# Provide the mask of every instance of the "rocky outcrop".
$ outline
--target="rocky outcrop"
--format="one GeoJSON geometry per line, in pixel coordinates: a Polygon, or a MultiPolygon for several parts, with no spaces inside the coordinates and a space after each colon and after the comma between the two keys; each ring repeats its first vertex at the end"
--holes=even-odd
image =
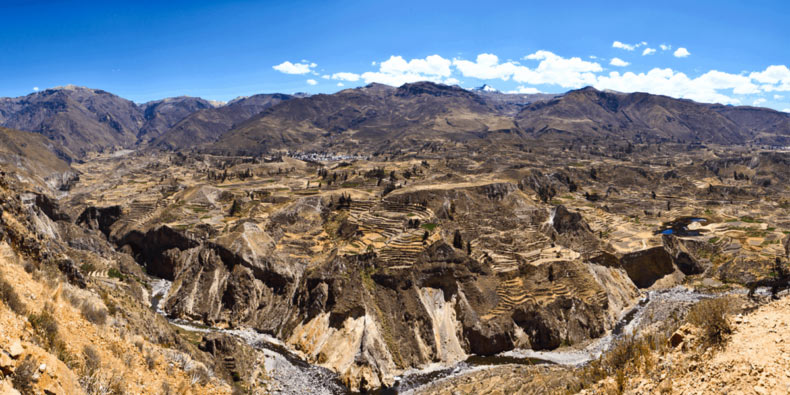
{"type": "Polygon", "coordinates": [[[672,260],[672,256],[662,247],[656,247],[638,251],[632,253],[624,254],[620,260],[622,266],[636,286],[640,288],[648,288],[654,284],[657,280],[675,271],[675,267],[672,260]]]}
{"type": "Polygon", "coordinates": [[[111,227],[122,216],[122,210],[120,206],[100,207],[92,207],[92,206],[85,209],[79,216],[76,223],[87,228],[101,231],[105,236],[110,237],[111,227]]]}
{"type": "Polygon", "coordinates": [[[550,238],[559,244],[586,255],[596,254],[602,249],[602,244],[599,239],[595,236],[587,223],[579,213],[569,211],[564,205],[560,205],[553,208],[549,217],[548,227],[544,230],[550,238]]]}
{"type": "MultiPolygon", "coordinates": [[[[695,241],[685,241],[673,235],[663,235],[662,239],[664,247],[671,257],[673,262],[681,272],[686,275],[691,275],[703,273],[705,268],[700,260],[692,250],[696,248],[701,248],[694,245],[702,243],[695,241]]],[[[702,248],[706,248],[708,243],[704,243],[702,248]]]]}

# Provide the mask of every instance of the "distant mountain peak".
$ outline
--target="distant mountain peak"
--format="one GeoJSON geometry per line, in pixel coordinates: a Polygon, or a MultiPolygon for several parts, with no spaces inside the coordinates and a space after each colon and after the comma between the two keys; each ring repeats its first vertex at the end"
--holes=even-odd
{"type": "Polygon", "coordinates": [[[487,84],[485,84],[481,86],[473,89],[476,91],[483,92],[492,92],[496,93],[500,91],[495,88],[494,88],[487,84]]]}

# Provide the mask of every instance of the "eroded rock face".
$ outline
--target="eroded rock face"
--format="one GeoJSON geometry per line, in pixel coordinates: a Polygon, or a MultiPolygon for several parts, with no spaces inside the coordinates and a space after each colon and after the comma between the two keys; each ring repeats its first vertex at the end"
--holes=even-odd
{"type": "Polygon", "coordinates": [[[491,355],[519,347],[551,349],[602,335],[637,297],[636,289],[616,258],[611,266],[585,262],[576,251],[592,252],[600,243],[580,214],[558,207],[553,212],[534,206],[513,183],[494,183],[459,188],[393,192],[381,201],[331,210],[318,197],[303,198],[276,211],[263,223],[242,220],[216,238],[199,239],[165,226],[130,233],[120,240],[151,272],[174,281],[164,305],[169,315],[203,321],[212,325],[249,327],[277,336],[309,361],[336,371],[350,389],[361,390],[390,385],[405,370],[437,362],[451,364],[466,359],[470,354],[491,355]],[[313,235],[355,241],[365,232],[395,223],[410,237],[391,244],[406,246],[396,249],[390,246],[367,252],[348,253],[335,249],[308,263],[289,254],[294,251],[307,256],[315,252],[313,235]],[[408,218],[448,228],[447,236],[422,237],[423,229],[408,228],[408,218]],[[478,243],[457,248],[449,244],[455,224],[470,224],[460,232],[465,240],[481,239],[478,243]],[[525,251],[511,259],[495,254],[505,249],[525,251]],[[499,237],[482,238],[482,227],[488,233],[495,228],[499,237]],[[326,234],[324,226],[335,217],[341,218],[326,234]],[[550,252],[526,255],[536,248],[550,252]],[[386,212],[379,217],[372,213],[378,210],[386,212]]]}
{"type": "Polygon", "coordinates": [[[675,271],[671,255],[662,247],[655,247],[648,249],[634,252],[623,255],[621,259],[622,266],[636,286],[640,288],[647,288],[653,285],[659,279],[675,271]]]}
{"type": "Polygon", "coordinates": [[[699,258],[696,255],[693,250],[698,247],[694,244],[700,244],[700,242],[692,241],[685,241],[672,235],[663,235],[662,240],[665,248],[672,258],[673,262],[678,268],[682,272],[686,275],[691,275],[703,273],[705,269],[699,258]]]}
{"type": "Polygon", "coordinates": [[[81,213],[77,220],[77,224],[91,229],[100,230],[105,236],[109,237],[111,229],[110,228],[120,217],[122,214],[121,206],[111,206],[109,207],[88,207],[81,213]]]}

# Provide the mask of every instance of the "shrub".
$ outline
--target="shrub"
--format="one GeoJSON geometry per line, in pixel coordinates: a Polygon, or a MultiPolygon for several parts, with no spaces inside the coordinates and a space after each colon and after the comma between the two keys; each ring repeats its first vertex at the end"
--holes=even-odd
{"type": "Polygon", "coordinates": [[[29,354],[25,359],[14,371],[12,383],[13,387],[25,395],[34,393],[32,387],[33,381],[33,377],[37,369],[37,365],[29,354]]]}
{"type": "Polygon", "coordinates": [[[15,314],[23,315],[27,312],[24,304],[21,300],[11,284],[6,281],[0,276],[0,298],[15,314]]]}
{"type": "Polygon", "coordinates": [[[108,276],[111,278],[116,278],[121,281],[123,281],[125,276],[117,269],[113,268],[112,268],[108,270],[108,276]]]}
{"type": "Polygon", "coordinates": [[[716,298],[703,300],[692,306],[686,318],[687,322],[703,330],[704,341],[709,345],[722,345],[726,339],[726,336],[732,332],[732,329],[727,321],[726,317],[730,310],[727,298],[716,298]]]}
{"type": "Polygon", "coordinates": [[[146,353],[145,357],[146,363],[148,367],[149,370],[153,370],[155,368],[156,364],[156,357],[150,352],[146,353]]]}
{"type": "Polygon", "coordinates": [[[48,303],[41,312],[37,314],[33,313],[27,317],[36,334],[43,346],[53,353],[63,362],[69,367],[73,366],[74,358],[69,352],[64,341],[59,337],[58,326],[57,322],[54,317],[49,311],[51,307],[48,303]]]}
{"type": "Polygon", "coordinates": [[[96,306],[88,301],[82,302],[81,312],[84,318],[89,321],[95,324],[100,325],[104,325],[107,320],[107,311],[104,307],[96,306]]]}
{"type": "Polygon", "coordinates": [[[44,345],[50,349],[58,339],[58,324],[54,317],[48,310],[48,305],[38,314],[35,313],[31,314],[28,318],[36,334],[44,345]]]}
{"type": "Polygon", "coordinates": [[[87,375],[91,375],[95,372],[100,369],[101,365],[101,358],[97,350],[91,345],[87,345],[83,350],[83,354],[85,366],[85,371],[87,375]]]}

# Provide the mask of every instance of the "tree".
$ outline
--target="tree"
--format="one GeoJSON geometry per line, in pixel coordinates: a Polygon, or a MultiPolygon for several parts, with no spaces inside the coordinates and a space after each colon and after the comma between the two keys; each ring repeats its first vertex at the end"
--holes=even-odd
{"type": "Polygon", "coordinates": [[[462,237],[460,231],[456,229],[454,233],[453,242],[453,246],[458,249],[462,249],[463,247],[463,242],[462,237]]]}
{"type": "Polygon", "coordinates": [[[239,199],[234,199],[233,203],[230,210],[230,216],[235,216],[239,214],[240,214],[242,208],[242,204],[239,199]]]}

